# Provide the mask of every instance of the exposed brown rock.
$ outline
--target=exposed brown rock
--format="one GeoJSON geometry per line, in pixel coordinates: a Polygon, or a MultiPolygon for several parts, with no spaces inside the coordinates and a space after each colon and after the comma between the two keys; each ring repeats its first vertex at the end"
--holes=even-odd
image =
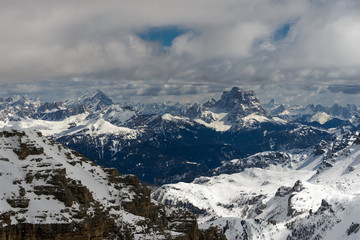
{"type": "Polygon", "coordinates": [[[57,169],[51,177],[51,179],[46,182],[50,185],[42,186],[44,185],[38,186],[34,186],[34,193],[38,195],[51,195],[55,196],[55,198],[64,203],[66,207],[71,207],[74,201],[80,204],[88,204],[94,201],[93,197],[89,190],[84,186],[80,184],[80,182],[66,178],[66,169],[57,169]]]}
{"type": "Polygon", "coordinates": [[[43,153],[44,151],[44,149],[42,148],[38,148],[34,146],[24,143],[20,143],[20,147],[17,149],[12,150],[18,155],[20,160],[22,160],[26,158],[27,156],[32,155],[38,155],[43,153]]]}
{"type": "Polygon", "coordinates": [[[222,231],[222,230],[217,227],[211,227],[208,229],[204,230],[203,229],[199,239],[200,240],[208,240],[213,239],[226,240],[226,238],[222,231]]]}
{"type": "MultiPolygon", "coordinates": [[[[136,223],[137,227],[141,226],[140,230],[136,230],[138,234],[146,235],[156,233],[162,235],[165,239],[184,240],[227,239],[219,228],[211,228],[207,230],[199,230],[195,216],[186,210],[182,209],[168,208],[151,200],[150,191],[135,175],[120,175],[116,169],[103,169],[108,176],[100,178],[108,185],[120,192],[116,193],[112,190],[111,194],[119,194],[121,203],[117,205],[115,199],[109,199],[106,205],[95,199],[90,190],[78,180],[71,179],[67,173],[67,169],[61,164],[57,162],[53,163],[54,158],[45,155],[27,159],[32,163],[21,164],[21,170],[26,172],[23,179],[14,179],[12,183],[19,188],[19,193],[5,199],[14,210],[0,213],[0,240],[16,240],[20,239],[29,240],[41,239],[48,240],[86,240],[119,239],[130,240],[134,239],[135,226],[121,220],[124,211],[142,217],[136,223]],[[51,213],[44,211],[34,217],[45,224],[32,224],[24,217],[27,213],[29,204],[33,200],[28,198],[27,192],[32,192],[38,195],[38,200],[42,199],[46,200],[56,199],[64,203],[65,207],[56,215],[63,223],[47,224],[46,220],[50,217],[51,213]],[[45,184],[36,184],[27,190],[22,186],[32,184],[36,179],[45,184]],[[174,231],[180,234],[175,236],[169,233],[174,231]],[[33,170],[28,166],[36,166],[33,170]]],[[[0,132],[0,137],[19,137],[19,147],[13,150],[19,157],[14,161],[23,160],[32,155],[44,154],[44,149],[37,146],[35,142],[29,141],[24,132],[11,131],[13,132],[0,132]]],[[[78,153],[71,151],[50,140],[51,147],[57,145],[56,154],[63,154],[65,160],[72,165],[88,163],[93,167],[89,172],[94,175],[98,166],[78,153]]],[[[50,141],[43,138],[44,143],[50,141]]],[[[14,162],[11,158],[8,162],[14,162]]]]}
{"type": "Polygon", "coordinates": [[[87,218],[83,221],[79,223],[73,222],[69,224],[36,224],[22,223],[14,225],[9,225],[5,227],[0,228],[0,240],[17,240],[21,239],[28,240],[39,240],[37,239],[46,240],[102,240],[108,236],[114,229],[114,224],[113,220],[109,219],[106,215],[102,214],[103,215],[98,215],[93,218],[87,218]]]}
{"type": "Polygon", "coordinates": [[[11,199],[7,199],[7,201],[10,205],[11,207],[16,208],[27,208],[29,205],[30,200],[25,198],[15,198],[11,199]]]}

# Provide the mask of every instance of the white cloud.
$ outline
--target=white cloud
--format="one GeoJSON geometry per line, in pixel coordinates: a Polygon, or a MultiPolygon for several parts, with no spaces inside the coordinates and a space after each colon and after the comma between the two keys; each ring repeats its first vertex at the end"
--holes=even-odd
{"type": "MultiPolygon", "coordinates": [[[[3,87],[18,83],[36,85],[48,81],[67,81],[70,86],[86,82],[93,85],[108,86],[115,84],[122,86],[131,83],[137,84],[137,91],[127,91],[119,89],[124,96],[150,94],[171,95],[173,89],[190,95],[189,84],[199,83],[209,88],[196,88],[208,93],[222,90],[233,84],[261,90],[261,86],[269,86],[274,92],[278,89],[278,96],[285,94],[287,84],[292,84],[292,94],[297,88],[299,97],[304,92],[303,86],[309,85],[356,84],[360,76],[360,44],[360,5],[357,0],[303,1],[279,0],[197,0],[172,1],[164,0],[140,1],[136,0],[112,1],[89,1],[85,4],[77,2],[61,1],[4,1],[0,10],[0,54],[4,60],[0,66],[0,83],[3,87]],[[149,27],[179,26],[190,30],[175,39],[171,47],[165,51],[158,43],[146,42],[135,35],[149,27]],[[276,41],[272,39],[274,32],[286,23],[291,23],[291,28],[286,38],[276,41]]],[[[313,90],[312,94],[305,95],[315,99],[314,94],[322,94],[313,90]]],[[[26,88],[19,86],[18,91],[26,92],[26,88]]],[[[293,99],[297,98],[288,96],[282,99],[293,99]]]]}

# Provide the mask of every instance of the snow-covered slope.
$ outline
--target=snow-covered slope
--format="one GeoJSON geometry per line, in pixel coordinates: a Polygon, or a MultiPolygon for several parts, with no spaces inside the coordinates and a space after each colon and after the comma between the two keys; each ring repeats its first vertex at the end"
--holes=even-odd
{"type": "Polygon", "coordinates": [[[76,152],[68,149],[48,138],[42,137],[39,132],[29,131],[8,130],[0,132],[0,239],[7,239],[168,239],[193,239],[206,233],[197,229],[196,220],[193,215],[186,211],[160,205],[150,200],[150,191],[133,176],[119,175],[116,169],[106,169],[97,165],[76,152]]]}
{"type": "Polygon", "coordinates": [[[310,121],[313,122],[315,121],[321,124],[324,124],[330,120],[334,118],[330,115],[324,112],[319,112],[317,113],[310,118],[310,121]]]}
{"type": "MultiPolygon", "coordinates": [[[[297,160],[290,156],[293,166],[278,164],[270,164],[266,169],[248,168],[241,172],[229,174],[223,174],[211,177],[203,177],[195,179],[192,183],[182,183],[165,185],[158,189],[152,194],[153,198],[170,205],[185,207],[198,215],[201,228],[214,225],[221,226],[229,239],[360,239],[360,218],[358,214],[360,210],[360,184],[359,180],[360,172],[360,132],[354,132],[339,137],[335,140],[327,143],[323,142],[316,147],[311,155],[307,153],[301,157],[297,156],[297,160]]],[[[248,158],[250,159],[258,159],[260,155],[248,158]]],[[[234,164],[239,164],[241,161],[235,159],[234,164]]],[[[269,154],[263,154],[265,159],[269,154]]]]}
{"type": "Polygon", "coordinates": [[[29,119],[25,119],[21,121],[0,122],[0,127],[5,128],[29,129],[41,131],[44,135],[56,137],[60,136],[76,134],[77,133],[88,134],[92,136],[97,136],[103,134],[111,134],[125,136],[132,136],[136,135],[136,131],[125,127],[119,127],[110,123],[103,118],[88,118],[89,112],[69,117],[61,121],[53,121],[43,120],[29,119]]]}

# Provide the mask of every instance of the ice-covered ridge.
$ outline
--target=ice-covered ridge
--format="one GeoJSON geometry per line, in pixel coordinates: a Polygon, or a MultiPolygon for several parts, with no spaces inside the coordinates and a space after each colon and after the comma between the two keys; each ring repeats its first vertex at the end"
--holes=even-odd
{"type": "Polygon", "coordinates": [[[4,123],[0,121],[0,127],[6,128],[31,129],[36,130],[41,132],[47,136],[62,136],[75,134],[80,132],[84,134],[88,134],[94,136],[103,134],[126,135],[133,137],[135,137],[137,131],[126,127],[121,127],[114,125],[102,118],[88,118],[89,113],[83,113],[75,116],[71,116],[61,121],[53,121],[30,119],[30,118],[20,121],[9,121],[4,123]]]}

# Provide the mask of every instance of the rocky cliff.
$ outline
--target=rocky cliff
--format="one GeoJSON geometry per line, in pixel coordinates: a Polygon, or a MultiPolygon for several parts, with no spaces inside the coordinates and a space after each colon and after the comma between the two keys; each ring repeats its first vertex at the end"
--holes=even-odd
{"type": "Polygon", "coordinates": [[[43,137],[39,132],[9,130],[0,132],[0,239],[12,240],[19,239],[64,239],[79,240],[90,239],[94,240],[107,239],[210,239],[225,239],[224,235],[217,229],[199,230],[195,216],[186,210],[167,207],[151,200],[149,190],[145,185],[141,184],[136,176],[130,175],[120,175],[116,169],[105,169],[74,151],[68,149],[48,138],[43,137]]]}

